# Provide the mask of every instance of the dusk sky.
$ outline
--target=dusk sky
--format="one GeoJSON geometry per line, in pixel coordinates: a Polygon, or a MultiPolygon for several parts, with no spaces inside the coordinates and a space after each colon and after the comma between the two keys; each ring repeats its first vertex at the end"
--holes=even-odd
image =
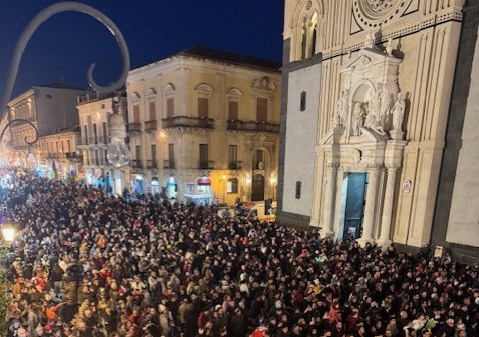
{"type": "MultiPolygon", "coordinates": [[[[86,0],[80,1],[101,11],[113,20],[122,32],[128,45],[132,69],[162,59],[185,49],[198,45],[276,61],[281,61],[284,0],[243,0],[237,1],[213,0],[86,0]]],[[[12,98],[34,85],[48,84],[62,80],[69,85],[87,89],[86,73],[90,63],[96,62],[95,78],[100,84],[105,85],[116,80],[120,72],[121,58],[116,42],[107,29],[98,21],[83,13],[66,12],[57,14],[42,24],[31,39],[23,56],[14,88],[12,98]]],[[[0,10],[0,88],[3,92],[4,83],[14,47],[23,30],[31,19],[41,10],[52,4],[60,2],[51,0],[2,0],[0,10]]]]}

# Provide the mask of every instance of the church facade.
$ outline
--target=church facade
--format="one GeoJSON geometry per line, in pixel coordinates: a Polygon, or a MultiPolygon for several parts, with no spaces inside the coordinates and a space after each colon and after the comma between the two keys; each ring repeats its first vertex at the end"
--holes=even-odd
{"type": "MultiPolygon", "coordinates": [[[[382,246],[401,245],[419,250],[434,244],[448,245],[453,243],[467,245],[473,252],[479,244],[479,237],[464,239],[465,232],[457,236],[457,230],[471,230],[478,226],[479,212],[469,210],[469,215],[460,217],[464,212],[454,201],[458,198],[479,201],[479,196],[464,193],[471,178],[453,178],[472,167],[473,158],[461,163],[460,148],[448,153],[446,137],[454,139],[463,134],[459,124],[452,135],[448,127],[454,113],[453,86],[462,80],[455,77],[460,46],[472,38],[464,36],[465,19],[476,20],[467,10],[476,6],[478,1],[452,0],[285,0],[283,75],[278,203],[278,222],[318,228],[323,235],[331,235],[340,240],[348,236],[357,239],[360,243],[375,242],[382,246]],[[457,167],[453,177],[443,174],[451,171],[447,165],[457,167]],[[445,209],[452,209],[451,214],[438,214],[445,209]],[[442,209],[436,210],[442,196],[442,209]],[[448,160],[447,154],[460,160],[448,160]],[[463,187],[453,187],[458,181],[463,187]]],[[[474,60],[474,45],[465,59],[474,60]]],[[[465,158],[471,158],[473,143],[470,152],[465,158]]]]}

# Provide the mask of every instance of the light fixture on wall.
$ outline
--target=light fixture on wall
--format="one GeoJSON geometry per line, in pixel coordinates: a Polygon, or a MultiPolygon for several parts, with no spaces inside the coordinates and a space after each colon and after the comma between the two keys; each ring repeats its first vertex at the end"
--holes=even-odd
{"type": "MultiPolygon", "coordinates": [[[[91,64],[88,70],[87,77],[90,86],[99,93],[120,93],[124,88],[130,65],[129,54],[125,40],[122,34],[118,28],[106,15],[92,7],[85,4],[74,2],[60,2],[46,8],[36,15],[26,27],[16,45],[10,66],[3,95],[0,100],[0,114],[5,112],[10,99],[22,56],[28,42],[38,27],[52,16],[58,13],[70,11],[84,13],[93,17],[105,25],[115,38],[118,44],[121,53],[122,61],[122,71],[117,81],[108,86],[100,86],[93,78],[93,71],[95,64],[91,64]]],[[[124,118],[120,111],[116,111],[110,116],[113,125],[110,125],[110,135],[112,139],[108,149],[107,159],[113,165],[119,167],[127,165],[130,159],[128,150],[125,144],[126,130],[124,118]]],[[[32,145],[38,141],[38,131],[35,125],[31,121],[24,119],[13,119],[6,124],[0,135],[0,145],[6,130],[9,126],[15,123],[20,124],[28,124],[35,129],[35,139],[31,141],[24,139],[28,145],[32,145]]]]}

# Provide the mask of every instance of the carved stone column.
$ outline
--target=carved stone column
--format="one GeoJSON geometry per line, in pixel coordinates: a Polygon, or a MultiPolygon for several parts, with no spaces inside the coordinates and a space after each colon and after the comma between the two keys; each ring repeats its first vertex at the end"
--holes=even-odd
{"type": "Polygon", "coordinates": [[[335,209],[334,205],[336,182],[337,170],[340,164],[332,163],[326,163],[325,198],[323,209],[323,221],[324,227],[322,231],[323,236],[330,236],[334,234],[333,226],[334,224],[334,213],[335,209]]]}
{"type": "Polygon", "coordinates": [[[380,165],[372,165],[368,167],[369,171],[369,182],[367,190],[365,210],[364,217],[364,221],[362,231],[362,236],[357,240],[362,247],[368,242],[374,241],[372,235],[375,217],[376,212],[377,198],[377,193],[379,184],[380,170],[381,169],[380,165]]]}
{"type": "Polygon", "coordinates": [[[394,194],[395,184],[396,180],[397,172],[400,166],[399,164],[392,164],[387,166],[387,178],[385,195],[384,200],[383,213],[382,220],[380,237],[378,241],[378,245],[386,248],[390,246],[392,242],[390,238],[390,233],[392,221],[394,194]]]}

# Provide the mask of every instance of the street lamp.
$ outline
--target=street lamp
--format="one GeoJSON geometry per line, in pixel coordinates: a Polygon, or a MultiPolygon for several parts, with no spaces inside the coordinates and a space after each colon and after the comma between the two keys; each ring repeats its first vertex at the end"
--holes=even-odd
{"type": "MultiPolygon", "coordinates": [[[[95,90],[100,93],[120,93],[124,88],[130,65],[129,54],[125,40],[121,32],[118,28],[106,15],[92,7],[85,4],[74,2],[61,2],[50,6],[38,13],[26,27],[16,45],[9,69],[4,91],[0,101],[0,113],[4,112],[10,99],[22,56],[28,42],[38,27],[52,16],[58,13],[70,11],[84,13],[93,17],[105,25],[115,38],[118,44],[122,58],[122,71],[117,81],[108,86],[100,86],[93,78],[94,62],[88,67],[87,77],[89,85],[95,90]]],[[[126,165],[129,161],[129,153],[124,141],[126,134],[125,120],[122,114],[116,111],[111,115],[110,134],[112,138],[107,157],[108,161],[114,166],[119,167],[126,165]]],[[[18,123],[24,123],[28,124],[35,129],[35,139],[32,141],[24,140],[28,145],[32,145],[38,141],[38,131],[35,125],[31,121],[24,119],[13,119],[6,124],[0,135],[0,145],[6,130],[11,124],[18,123]]]]}
{"type": "Polygon", "coordinates": [[[4,224],[1,229],[2,230],[2,234],[5,242],[10,243],[11,243],[14,241],[15,233],[15,227],[12,227],[14,226],[8,224],[4,224]]]}

